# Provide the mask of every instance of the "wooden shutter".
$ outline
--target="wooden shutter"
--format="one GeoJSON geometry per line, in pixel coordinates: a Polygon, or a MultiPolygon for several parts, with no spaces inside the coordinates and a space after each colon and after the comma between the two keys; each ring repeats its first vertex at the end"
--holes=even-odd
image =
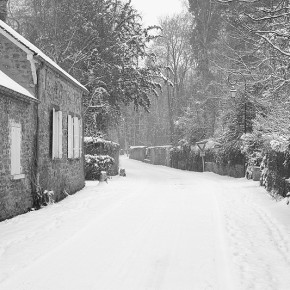
{"type": "Polygon", "coordinates": [[[52,157],[53,159],[57,157],[57,150],[58,146],[57,141],[57,115],[55,109],[56,108],[53,108],[52,113],[52,157]]]}
{"type": "Polygon", "coordinates": [[[58,129],[58,149],[57,147],[58,151],[58,158],[62,158],[62,137],[63,133],[62,126],[62,111],[58,111],[57,113],[58,129]]]}
{"type": "Polygon", "coordinates": [[[82,136],[83,130],[82,125],[82,121],[80,118],[79,123],[79,157],[82,157],[83,139],[83,134],[82,136]]]}
{"type": "Polygon", "coordinates": [[[74,117],[73,119],[74,127],[73,125],[74,129],[74,158],[78,158],[79,156],[79,119],[76,117],[74,117]]]}
{"type": "Polygon", "coordinates": [[[73,120],[71,115],[68,115],[68,140],[67,138],[68,146],[68,158],[73,158],[73,120]]]}
{"type": "Polygon", "coordinates": [[[20,124],[12,124],[11,127],[11,175],[14,175],[21,174],[21,128],[20,124]]]}

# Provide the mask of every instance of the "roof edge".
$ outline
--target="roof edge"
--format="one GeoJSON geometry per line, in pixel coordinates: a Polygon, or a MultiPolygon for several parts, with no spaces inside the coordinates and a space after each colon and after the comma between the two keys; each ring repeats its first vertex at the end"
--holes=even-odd
{"type": "Polygon", "coordinates": [[[45,54],[38,48],[17,32],[11,27],[4,22],[0,20],[0,30],[3,35],[16,45],[27,54],[33,54],[33,57],[38,58],[47,64],[50,68],[59,73],[63,76],[71,83],[72,83],[79,88],[84,92],[87,94],[89,93],[88,89],[84,86],[67,72],[63,69],[54,61],[45,54]]]}
{"type": "Polygon", "coordinates": [[[87,88],[86,88],[81,84],[77,81],[78,82],[73,82],[71,78],[72,76],[70,77],[66,74],[70,74],[69,73],[65,73],[61,70],[54,66],[46,60],[41,56],[39,54],[35,53],[34,56],[35,57],[44,62],[47,66],[53,70],[58,72],[60,74],[68,81],[76,86],[80,89],[85,93],[88,94],[89,92],[87,88]]]}
{"type": "Polygon", "coordinates": [[[4,93],[4,94],[8,94],[10,97],[14,97],[19,99],[19,98],[24,101],[29,102],[39,103],[39,100],[35,98],[30,97],[26,95],[15,91],[4,86],[0,85],[0,91],[4,93]]]}

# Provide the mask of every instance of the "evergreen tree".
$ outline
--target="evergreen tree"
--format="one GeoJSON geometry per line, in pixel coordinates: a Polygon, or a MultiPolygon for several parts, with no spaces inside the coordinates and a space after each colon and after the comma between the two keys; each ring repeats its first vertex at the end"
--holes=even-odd
{"type": "Polygon", "coordinates": [[[17,21],[19,30],[31,41],[43,50],[61,66],[84,84],[89,89],[90,93],[84,101],[86,117],[86,133],[90,135],[99,130],[106,131],[109,125],[118,121],[120,114],[120,106],[133,103],[135,108],[141,107],[148,111],[150,105],[150,94],[158,95],[160,86],[158,80],[160,69],[155,64],[154,56],[147,53],[146,46],[154,37],[150,33],[156,27],[143,28],[140,22],[140,16],[130,3],[125,3],[121,1],[105,0],[64,0],[60,1],[42,0],[23,0],[22,5],[14,9],[14,17],[17,21]],[[145,65],[145,59],[150,59],[150,65],[145,65]]]}

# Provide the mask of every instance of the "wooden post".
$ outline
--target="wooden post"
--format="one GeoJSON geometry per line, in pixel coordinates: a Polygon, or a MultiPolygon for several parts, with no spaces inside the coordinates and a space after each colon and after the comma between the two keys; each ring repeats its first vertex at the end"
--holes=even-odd
{"type": "Polygon", "coordinates": [[[205,172],[205,164],[204,160],[205,152],[204,151],[200,151],[200,155],[202,159],[202,163],[203,171],[201,172],[205,172]]]}

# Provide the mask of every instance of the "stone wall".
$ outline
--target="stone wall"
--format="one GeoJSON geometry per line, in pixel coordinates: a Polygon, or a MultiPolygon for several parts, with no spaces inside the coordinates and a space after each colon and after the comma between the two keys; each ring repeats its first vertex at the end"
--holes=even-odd
{"type": "Polygon", "coordinates": [[[27,54],[23,51],[1,34],[0,35],[0,69],[7,75],[29,91],[31,94],[35,95],[35,87],[33,81],[30,62],[27,59],[27,54]]]}
{"type": "MultiPolygon", "coordinates": [[[[195,154],[190,155],[190,151],[178,150],[174,160],[171,160],[170,150],[173,147],[168,145],[169,146],[156,146],[152,147],[140,146],[134,146],[130,147],[129,158],[142,161],[156,165],[162,165],[179,169],[193,171],[202,171],[202,161],[199,155],[195,154]]],[[[213,172],[220,175],[225,175],[238,178],[244,177],[244,165],[219,165],[213,162],[205,162],[205,171],[213,172]]]]}
{"type": "Polygon", "coordinates": [[[38,96],[40,101],[38,114],[39,122],[39,130],[38,147],[40,182],[43,189],[54,190],[56,201],[60,200],[65,197],[64,190],[70,194],[74,193],[84,187],[84,153],[79,159],[68,159],[68,143],[67,145],[68,133],[67,127],[68,113],[82,118],[82,93],[80,89],[76,88],[63,78],[46,66],[43,66],[38,73],[39,83],[39,91],[38,96]],[[53,106],[62,111],[62,124],[63,128],[62,145],[62,159],[52,159],[51,152],[52,136],[51,131],[52,121],[51,119],[53,106]]]}
{"type": "Polygon", "coordinates": [[[219,165],[213,162],[205,162],[205,171],[213,172],[220,175],[225,175],[237,178],[241,178],[244,177],[244,165],[219,165]]]}
{"type": "Polygon", "coordinates": [[[32,103],[6,95],[0,94],[0,177],[0,221],[13,216],[27,212],[32,207],[33,203],[31,192],[32,191],[31,182],[33,175],[32,169],[34,161],[34,155],[36,132],[36,103],[32,103]],[[26,177],[17,180],[13,180],[11,174],[11,165],[10,122],[20,123],[22,128],[21,157],[21,162],[22,172],[26,177]]]}
{"type": "Polygon", "coordinates": [[[145,146],[131,146],[129,149],[129,158],[132,159],[136,160],[143,161],[146,159],[146,153],[147,147],[145,146]]]}
{"type": "Polygon", "coordinates": [[[170,167],[171,162],[170,161],[170,149],[173,147],[171,146],[157,146],[153,147],[148,147],[147,152],[148,152],[147,157],[150,161],[147,161],[150,163],[156,165],[162,165],[170,167]]]}

